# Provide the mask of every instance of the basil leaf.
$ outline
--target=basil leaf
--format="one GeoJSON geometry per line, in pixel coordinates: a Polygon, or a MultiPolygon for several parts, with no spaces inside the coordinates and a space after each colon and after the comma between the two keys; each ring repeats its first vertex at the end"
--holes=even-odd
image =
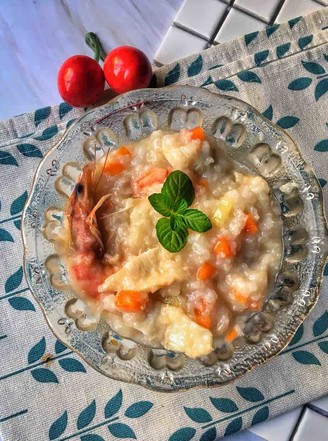
{"type": "Polygon", "coordinates": [[[170,216],[172,212],[172,205],[173,205],[167,197],[161,193],[159,194],[154,193],[148,197],[149,202],[156,211],[164,216],[170,216]]]}
{"type": "Polygon", "coordinates": [[[197,232],[205,232],[211,229],[212,225],[210,219],[202,212],[196,209],[187,209],[183,214],[183,221],[187,228],[188,228],[197,232]]]}
{"type": "Polygon", "coordinates": [[[156,228],[157,236],[159,241],[164,248],[170,252],[174,253],[179,251],[185,246],[187,242],[188,232],[187,228],[183,225],[177,230],[172,229],[170,219],[166,218],[162,218],[157,221],[156,228]]]}
{"type": "Polygon", "coordinates": [[[195,194],[192,182],[188,176],[184,172],[177,170],[169,174],[162,188],[161,193],[169,198],[169,199],[174,205],[183,198],[186,201],[188,206],[190,206],[195,198],[195,194]]]}
{"type": "Polygon", "coordinates": [[[184,213],[188,207],[188,205],[185,199],[181,199],[181,200],[177,202],[174,206],[174,212],[180,214],[184,213]]]}

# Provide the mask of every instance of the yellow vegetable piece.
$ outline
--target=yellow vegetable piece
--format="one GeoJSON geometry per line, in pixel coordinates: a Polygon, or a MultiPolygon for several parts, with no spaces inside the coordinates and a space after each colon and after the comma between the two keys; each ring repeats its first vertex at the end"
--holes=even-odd
{"type": "Polygon", "coordinates": [[[216,227],[220,228],[224,227],[229,220],[230,219],[233,208],[233,204],[232,200],[225,198],[221,198],[218,202],[218,207],[215,213],[214,212],[213,222],[216,227]]]}

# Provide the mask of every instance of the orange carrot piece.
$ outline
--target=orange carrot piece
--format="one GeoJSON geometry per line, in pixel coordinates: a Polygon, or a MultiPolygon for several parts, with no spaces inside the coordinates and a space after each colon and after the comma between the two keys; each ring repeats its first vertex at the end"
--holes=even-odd
{"type": "Polygon", "coordinates": [[[207,329],[210,329],[211,327],[211,317],[208,315],[198,315],[197,317],[196,315],[196,320],[197,324],[207,329]]]}
{"type": "Polygon", "coordinates": [[[201,297],[199,305],[194,309],[195,319],[195,321],[201,326],[208,329],[211,328],[211,317],[210,315],[207,311],[206,313],[207,305],[206,301],[202,298],[201,297]]]}
{"type": "Polygon", "coordinates": [[[197,279],[200,280],[208,280],[214,277],[215,273],[216,273],[216,269],[211,263],[207,262],[205,262],[198,268],[197,275],[197,279]]]}
{"type": "Polygon", "coordinates": [[[243,230],[246,234],[247,233],[254,235],[258,232],[258,227],[257,223],[251,214],[248,214],[247,216],[243,230]]]}
{"type": "Polygon", "coordinates": [[[250,309],[254,311],[259,311],[262,307],[263,305],[263,301],[261,300],[257,300],[249,299],[248,302],[248,309],[250,309]]]}
{"type": "Polygon", "coordinates": [[[247,306],[249,301],[248,297],[244,296],[235,290],[233,290],[233,295],[235,299],[238,303],[242,305],[247,306]]]}
{"type": "Polygon", "coordinates": [[[191,134],[191,139],[193,140],[200,139],[198,140],[203,141],[205,139],[205,135],[203,130],[202,127],[198,126],[190,130],[191,134]]]}
{"type": "Polygon", "coordinates": [[[152,168],[145,173],[141,175],[141,176],[136,182],[137,187],[141,189],[147,187],[156,183],[163,183],[166,178],[168,174],[168,170],[164,168],[152,168]]]}
{"type": "Polygon", "coordinates": [[[144,292],[140,291],[126,290],[122,290],[117,293],[115,300],[115,305],[120,311],[127,312],[139,312],[145,309],[148,302],[148,294],[144,292]]]}
{"type": "Polygon", "coordinates": [[[104,171],[104,173],[114,176],[115,176],[121,173],[126,168],[125,165],[119,162],[110,162],[105,166],[104,171]]]}
{"type": "Polygon", "coordinates": [[[204,188],[206,188],[208,185],[208,181],[206,179],[202,178],[199,180],[199,185],[203,187],[204,188]]]}
{"type": "Polygon", "coordinates": [[[255,300],[250,297],[244,296],[242,294],[235,290],[233,290],[233,294],[234,298],[239,304],[244,306],[248,309],[250,309],[256,311],[261,309],[263,303],[262,300],[255,300]]]}
{"type": "Polygon", "coordinates": [[[132,153],[124,146],[121,147],[114,153],[118,156],[132,156],[132,153]]]}
{"type": "Polygon", "coordinates": [[[234,253],[231,247],[231,245],[230,241],[227,237],[223,236],[220,236],[214,247],[214,250],[215,254],[220,255],[224,255],[222,256],[226,258],[230,258],[234,257],[234,253]]]}
{"type": "Polygon", "coordinates": [[[231,342],[237,338],[238,337],[238,333],[235,327],[233,327],[233,328],[229,330],[227,334],[225,336],[225,340],[230,343],[231,342]]]}

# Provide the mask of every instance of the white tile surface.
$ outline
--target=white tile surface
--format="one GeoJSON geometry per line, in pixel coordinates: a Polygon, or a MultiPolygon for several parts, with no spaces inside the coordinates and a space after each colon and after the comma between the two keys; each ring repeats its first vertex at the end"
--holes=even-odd
{"type": "Polygon", "coordinates": [[[191,34],[186,31],[180,29],[173,26],[171,26],[164,39],[154,58],[158,62],[164,64],[171,62],[179,58],[187,56],[204,49],[207,47],[207,43],[205,40],[191,34]]]}
{"type": "Polygon", "coordinates": [[[293,431],[302,409],[301,407],[296,409],[251,427],[249,430],[253,433],[263,438],[268,441],[288,441],[293,431]]]}
{"type": "Polygon", "coordinates": [[[234,4],[241,8],[246,9],[244,10],[249,11],[254,14],[261,17],[269,22],[270,21],[280,2],[280,0],[235,0],[234,4]]]}
{"type": "MultiPolygon", "coordinates": [[[[222,441],[268,441],[263,438],[247,430],[240,432],[223,438],[222,441]]],[[[274,440],[277,441],[279,440],[274,440]]]]}
{"type": "Polygon", "coordinates": [[[301,15],[305,15],[310,13],[318,9],[322,8],[322,6],[316,2],[312,0],[286,0],[280,11],[277,17],[276,22],[278,23],[282,23],[290,19],[301,15]]]}
{"type": "Polygon", "coordinates": [[[240,11],[233,9],[231,9],[224,22],[220,30],[215,38],[215,41],[220,43],[228,41],[248,33],[263,29],[267,26],[264,23],[240,11]]]}
{"type": "Polygon", "coordinates": [[[185,0],[175,20],[175,22],[187,28],[192,30],[196,33],[210,39],[223,15],[227,8],[227,5],[217,0],[185,0]]]}
{"type": "Polygon", "coordinates": [[[301,421],[293,438],[292,437],[292,441],[327,441],[328,437],[328,419],[325,417],[309,409],[306,409],[301,421]]]}

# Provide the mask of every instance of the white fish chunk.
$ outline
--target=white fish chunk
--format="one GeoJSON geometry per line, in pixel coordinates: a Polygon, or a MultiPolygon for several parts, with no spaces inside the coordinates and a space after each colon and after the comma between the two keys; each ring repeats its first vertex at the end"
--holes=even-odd
{"type": "Polygon", "coordinates": [[[173,282],[183,280],[185,276],[182,261],[180,256],[171,254],[161,247],[157,246],[137,256],[130,257],[119,271],[109,276],[99,288],[99,292],[104,292],[126,290],[134,290],[139,291],[154,292],[162,287],[171,285],[173,282]]]}
{"type": "Polygon", "coordinates": [[[169,305],[162,306],[161,319],[166,328],[164,340],[164,347],[169,350],[183,352],[190,358],[194,358],[207,355],[213,351],[213,335],[209,330],[199,325],[193,321],[183,312],[181,308],[169,305]]]}

